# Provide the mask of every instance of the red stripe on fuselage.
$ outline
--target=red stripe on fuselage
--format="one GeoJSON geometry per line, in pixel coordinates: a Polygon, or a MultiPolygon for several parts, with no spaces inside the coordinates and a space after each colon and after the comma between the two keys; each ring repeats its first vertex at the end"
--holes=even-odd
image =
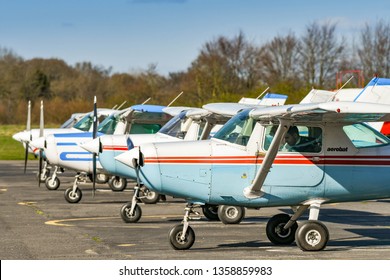
{"type": "MultiPolygon", "coordinates": [[[[356,157],[352,156],[279,156],[274,159],[274,164],[278,164],[295,165],[302,164],[306,165],[310,164],[317,165],[357,165],[380,166],[386,166],[390,165],[390,156],[360,156],[356,157]]],[[[215,157],[163,157],[145,158],[145,163],[177,164],[262,164],[264,157],[244,156],[231,157],[225,156],[215,157]]]]}
{"type": "Polygon", "coordinates": [[[128,147],[126,146],[113,146],[105,145],[101,148],[104,150],[110,151],[108,150],[115,151],[127,151],[128,149],[128,147]]]}

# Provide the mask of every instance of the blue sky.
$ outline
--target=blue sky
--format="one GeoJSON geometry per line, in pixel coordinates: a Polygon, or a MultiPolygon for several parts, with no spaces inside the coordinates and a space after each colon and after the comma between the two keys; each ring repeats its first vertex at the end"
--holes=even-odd
{"type": "Polygon", "coordinates": [[[248,40],[260,45],[279,35],[284,35],[291,31],[300,37],[307,25],[315,21],[321,23],[327,22],[336,23],[338,31],[344,36],[357,35],[366,22],[372,26],[380,19],[390,22],[390,1],[386,0],[364,1],[360,0],[246,0],[73,0],[0,0],[0,47],[11,49],[26,60],[36,57],[45,58],[57,58],[65,60],[71,66],[77,62],[88,61],[106,68],[112,67],[114,72],[133,72],[145,70],[151,64],[157,64],[157,71],[164,75],[170,72],[186,70],[197,56],[203,45],[221,35],[231,38],[243,31],[248,40]]]}

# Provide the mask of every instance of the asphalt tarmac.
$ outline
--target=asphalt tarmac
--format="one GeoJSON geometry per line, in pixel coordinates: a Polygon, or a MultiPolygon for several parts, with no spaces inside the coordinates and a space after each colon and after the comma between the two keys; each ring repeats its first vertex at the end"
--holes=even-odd
{"type": "Polygon", "coordinates": [[[268,219],[278,213],[291,212],[289,208],[264,208],[259,210],[249,209],[243,221],[237,225],[225,225],[220,222],[209,221],[201,215],[200,220],[191,221],[191,225],[195,232],[196,240],[192,248],[185,251],[176,251],[171,248],[168,239],[168,233],[172,227],[180,223],[183,217],[185,204],[181,199],[168,198],[166,202],[150,205],[140,204],[143,214],[141,220],[134,224],[127,224],[122,221],[119,211],[123,204],[131,200],[132,192],[132,182],[124,192],[113,192],[105,185],[97,185],[98,190],[92,198],[92,183],[82,184],[83,198],[79,204],[70,204],[64,200],[64,190],[72,185],[74,172],[68,171],[60,175],[61,185],[57,191],[48,191],[43,183],[39,188],[35,175],[38,165],[37,161],[28,162],[27,174],[23,174],[23,161],[0,161],[0,260],[130,260],[225,260],[244,259],[258,260],[352,260],[357,259],[390,260],[390,199],[384,200],[325,205],[321,209],[319,218],[329,229],[330,239],[325,250],[318,252],[303,252],[294,244],[287,246],[275,246],[266,238],[265,227],[268,219]]]}

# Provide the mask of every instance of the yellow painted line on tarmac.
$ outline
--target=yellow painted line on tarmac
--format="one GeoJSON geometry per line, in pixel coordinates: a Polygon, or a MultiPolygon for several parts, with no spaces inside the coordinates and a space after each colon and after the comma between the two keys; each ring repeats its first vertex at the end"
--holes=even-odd
{"type": "Polygon", "coordinates": [[[1,192],[5,192],[9,189],[5,188],[1,188],[3,189],[0,189],[1,192]]]}
{"type": "Polygon", "coordinates": [[[29,206],[31,206],[37,203],[38,202],[19,202],[18,205],[29,206]]]}
{"type": "MultiPolygon", "coordinates": [[[[45,222],[46,225],[59,226],[70,227],[77,226],[69,224],[69,223],[81,221],[85,221],[104,220],[115,219],[119,219],[119,217],[85,217],[83,218],[75,218],[65,219],[53,220],[45,222]]],[[[132,223],[126,224],[124,223],[120,225],[127,225],[133,227],[150,229],[151,228],[159,228],[159,226],[150,225],[138,224],[130,224],[132,223]]],[[[160,216],[154,215],[156,216],[143,216],[142,219],[151,218],[159,218],[163,219],[170,218],[179,218],[183,216],[173,215],[168,215],[160,216]]]]}
{"type": "Polygon", "coordinates": [[[116,246],[121,247],[129,247],[137,245],[135,244],[119,244],[116,246]]]}
{"type": "Polygon", "coordinates": [[[45,222],[46,226],[47,225],[59,226],[72,227],[76,225],[72,225],[66,224],[66,223],[78,221],[83,221],[98,220],[102,220],[111,219],[114,217],[87,217],[85,218],[77,218],[65,219],[53,220],[45,222]]]}

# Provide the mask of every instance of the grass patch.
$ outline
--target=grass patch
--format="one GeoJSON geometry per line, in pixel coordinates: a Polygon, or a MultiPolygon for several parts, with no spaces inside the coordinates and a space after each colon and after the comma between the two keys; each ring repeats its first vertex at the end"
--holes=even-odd
{"type": "MultiPolygon", "coordinates": [[[[23,160],[25,152],[23,145],[19,142],[13,139],[12,135],[20,131],[24,130],[25,126],[21,125],[0,125],[0,160],[23,160]]],[[[29,155],[29,159],[34,159],[34,155],[29,155]]]]}
{"type": "MultiPolygon", "coordinates": [[[[25,152],[24,146],[19,142],[13,139],[12,135],[25,129],[25,125],[0,125],[0,160],[24,160],[25,152]]],[[[29,161],[36,158],[31,154],[29,154],[29,161]]],[[[54,127],[56,126],[51,126],[54,127]]]]}

